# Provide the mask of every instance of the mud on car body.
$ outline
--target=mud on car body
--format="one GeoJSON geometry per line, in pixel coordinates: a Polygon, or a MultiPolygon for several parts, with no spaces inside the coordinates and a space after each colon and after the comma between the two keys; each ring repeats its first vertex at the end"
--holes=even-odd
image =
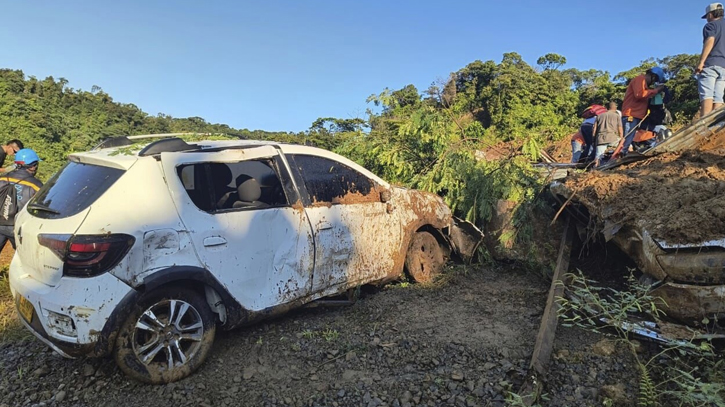
{"type": "Polygon", "coordinates": [[[192,144],[170,137],[137,148],[129,138],[115,138],[108,147],[71,155],[68,162],[39,192],[16,219],[17,251],[10,266],[10,284],[22,322],[41,340],[65,356],[113,354],[122,371],[137,380],[153,383],[171,382],[187,376],[200,366],[210,349],[217,327],[229,329],[277,314],[327,296],[336,295],[363,284],[389,282],[407,272],[415,281],[427,281],[440,272],[445,258],[452,254],[466,260],[473,256],[482,236],[475,227],[452,217],[450,210],[437,195],[394,187],[353,162],[327,151],[309,147],[250,141],[211,141],[192,144]]]}

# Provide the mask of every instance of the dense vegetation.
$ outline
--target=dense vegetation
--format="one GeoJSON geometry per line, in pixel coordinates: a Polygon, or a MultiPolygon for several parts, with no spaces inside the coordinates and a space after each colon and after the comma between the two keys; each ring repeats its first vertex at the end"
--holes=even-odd
{"type": "Polygon", "coordinates": [[[367,100],[373,104],[366,118],[347,119],[321,118],[315,121],[308,131],[297,133],[274,133],[234,129],[222,124],[211,124],[200,118],[174,118],[164,115],[150,116],[132,104],[117,103],[98,87],[85,91],[71,88],[65,79],[25,77],[21,70],[0,70],[0,141],[18,137],[45,159],[40,178],[46,178],[60,166],[69,152],[87,150],[108,136],[176,132],[223,133],[233,137],[264,139],[310,144],[337,151],[355,160],[393,183],[429,190],[441,194],[459,215],[483,225],[492,215],[495,205],[502,200],[515,203],[514,223],[501,235],[501,241],[508,244],[531,237],[531,224],[525,220],[535,202],[542,182],[529,164],[537,158],[542,147],[563,140],[580,124],[579,113],[591,103],[603,104],[610,100],[622,100],[628,80],[657,63],[665,69],[676,100],[669,107],[676,121],[685,122],[694,115],[698,104],[695,82],[692,77],[697,60],[697,55],[677,55],[657,60],[649,59],[628,71],[612,75],[606,71],[565,69],[566,59],[558,54],[548,54],[538,59],[536,66],[529,65],[517,53],[506,53],[500,63],[475,61],[421,92],[412,84],[397,90],[385,89],[367,100]]]}

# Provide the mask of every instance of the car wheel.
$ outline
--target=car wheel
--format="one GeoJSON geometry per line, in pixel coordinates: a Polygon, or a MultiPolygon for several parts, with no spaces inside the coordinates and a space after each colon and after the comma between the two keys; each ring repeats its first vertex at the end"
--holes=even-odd
{"type": "Polygon", "coordinates": [[[415,282],[424,283],[432,281],[437,275],[441,273],[444,263],[444,258],[440,245],[434,236],[428,232],[417,232],[413,237],[406,255],[405,267],[408,273],[415,282]]]}
{"type": "Polygon", "coordinates": [[[117,339],[114,353],[115,359],[121,370],[129,376],[142,382],[155,384],[168,383],[184,378],[192,373],[203,363],[212,345],[216,329],[214,315],[207,304],[204,297],[189,289],[178,287],[166,287],[151,292],[140,299],[122,326],[117,339]]]}

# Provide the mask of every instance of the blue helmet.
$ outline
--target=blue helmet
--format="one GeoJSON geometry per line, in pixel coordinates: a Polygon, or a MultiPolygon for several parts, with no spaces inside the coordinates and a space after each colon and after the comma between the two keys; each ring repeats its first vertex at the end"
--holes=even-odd
{"type": "Polygon", "coordinates": [[[663,83],[666,81],[665,74],[663,69],[659,67],[654,67],[649,70],[650,72],[658,77],[658,82],[663,83]]]}
{"type": "Polygon", "coordinates": [[[15,157],[15,163],[22,166],[29,166],[38,162],[41,161],[36,152],[31,149],[25,148],[16,152],[15,157]]]}

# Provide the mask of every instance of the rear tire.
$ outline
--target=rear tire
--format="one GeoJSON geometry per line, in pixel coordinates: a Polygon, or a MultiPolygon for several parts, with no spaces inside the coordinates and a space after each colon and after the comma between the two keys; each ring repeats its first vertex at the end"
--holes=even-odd
{"type": "Polygon", "coordinates": [[[198,369],[204,361],[213,343],[216,327],[214,315],[207,304],[205,298],[192,290],[180,287],[162,287],[143,296],[133,308],[130,314],[122,326],[116,341],[114,352],[115,361],[123,372],[134,379],[145,383],[158,384],[174,382],[188,376],[198,369]]]}
{"type": "Polygon", "coordinates": [[[431,281],[442,272],[444,261],[443,252],[438,241],[430,232],[416,232],[412,240],[406,255],[405,266],[408,273],[413,280],[418,283],[427,283],[431,281]]]}

